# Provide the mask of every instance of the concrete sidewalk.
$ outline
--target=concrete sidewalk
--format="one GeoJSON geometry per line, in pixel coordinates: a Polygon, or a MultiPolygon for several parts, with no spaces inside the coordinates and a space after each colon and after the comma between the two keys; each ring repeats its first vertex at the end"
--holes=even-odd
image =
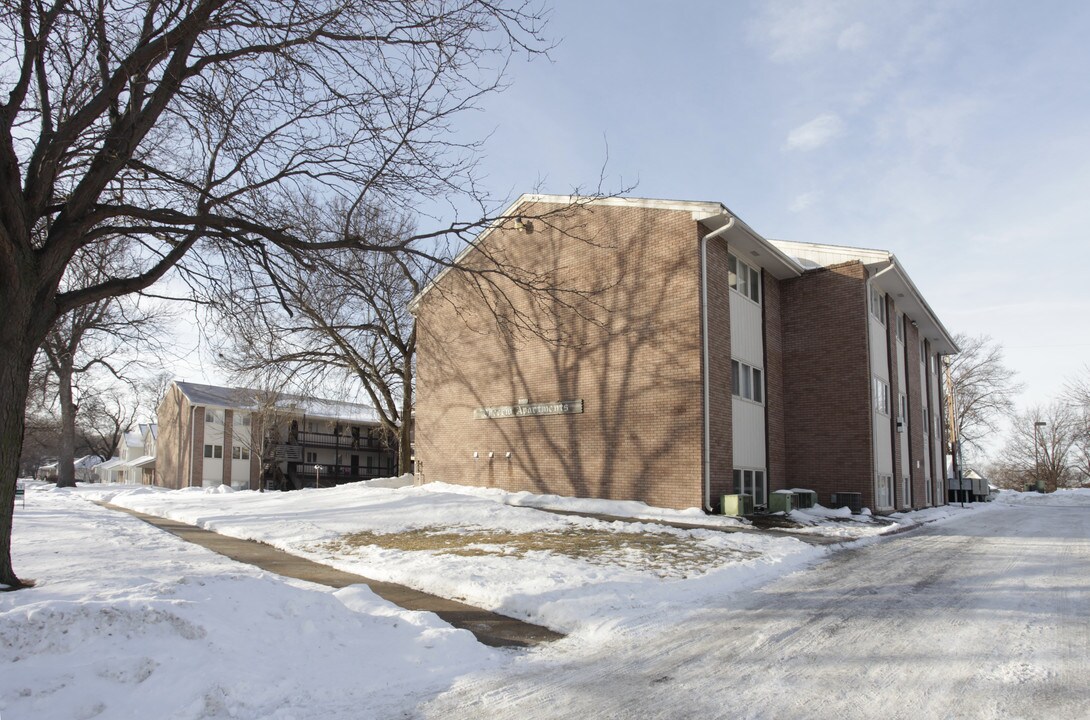
{"type": "Polygon", "coordinates": [[[335,569],[285,552],[263,543],[226,536],[177,521],[146,514],[106,503],[98,503],[104,507],[129,514],[185,540],[230,558],[280,575],[336,588],[363,583],[381,597],[405,609],[432,612],[455,627],[471,631],[482,644],[497,647],[529,647],[564,637],[554,631],[455,601],[427,594],[401,585],[372,579],[335,569]]]}

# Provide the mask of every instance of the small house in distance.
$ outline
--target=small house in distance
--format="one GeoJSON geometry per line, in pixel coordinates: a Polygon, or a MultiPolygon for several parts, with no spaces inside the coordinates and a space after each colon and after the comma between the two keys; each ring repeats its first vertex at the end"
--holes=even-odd
{"type": "Polygon", "coordinates": [[[248,389],[224,387],[177,381],[171,383],[158,409],[157,484],[172,488],[228,485],[236,489],[299,489],[304,487],[327,486],[397,474],[396,454],[388,445],[374,409],[366,405],[248,389]]]}
{"type": "Polygon", "coordinates": [[[721,203],[624,198],[593,199],[524,194],[458,260],[469,272],[445,271],[412,301],[418,332],[416,427],[416,481],[441,481],[572,496],[643,501],[657,506],[718,511],[724,494],[745,494],[764,507],[776,490],[811,488],[822,505],[846,498],[880,512],[944,504],[941,357],[957,352],[956,344],[893,254],[881,250],[766,240],[721,203]],[[496,273],[472,274],[473,269],[494,269],[497,262],[522,271],[517,281],[496,273]]]}

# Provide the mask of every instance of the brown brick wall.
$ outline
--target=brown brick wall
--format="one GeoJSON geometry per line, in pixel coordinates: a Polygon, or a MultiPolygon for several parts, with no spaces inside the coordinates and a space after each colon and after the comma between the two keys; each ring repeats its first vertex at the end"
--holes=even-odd
{"type": "Polygon", "coordinates": [[[709,494],[711,505],[717,507],[722,494],[733,493],[732,391],[731,386],[731,336],[728,249],[723,237],[711,239],[706,249],[708,265],[707,275],[709,383],[710,416],[709,420],[711,459],[709,494]]]}
{"type": "Polygon", "coordinates": [[[910,467],[913,505],[916,509],[926,506],[925,472],[923,464],[926,460],[923,443],[924,431],[922,420],[924,395],[920,382],[920,373],[919,330],[908,321],[906,325],[906,372],[908,387],[909,416],[908,420],[910,467]]]}
{"type": "Polygon", "coordinates": [[[183,479],[183,486],[187,485],[200,487],[203,483],[204,453],[205,407],[197,406],[193,408],[192,419],[193,426],[192,431],[193,436],[192,449],[192,472],[190,477],[183,479]]]}
{"type": "MultiPolygon", "coordinates": [[[[596,292],[587,298],[571,294],[558,298],[534,296],[499,277],[449,273],[422,301],[417,310],[419,334],[416,456],[423,479],[574,496],[635,499],[664,507],[693,507],[702,503],[702,403],[698,226],[689,213],[598,205],[571,211],[567,216],[534,221],[534,232],[524,234],[511,228],[494,231],[482,241],[484,250],[500,261],[552,274],[562,287],[596,292]],[[521,397],[533,402],[583,399],[583,414],[478,420],[471,415],[477,407],[515,404],[521,397]],[[561,344],[518,329],[522,321],[564,334],[561,344]]],[[[470,262],[481,262],[481,250],[469,255],[470,262]]],[[[526,215],[548,208],[523,208],[526,215]]]]}
{"type": "Polygon", "coordinates": [[[171,385],[157,410],[158,438],[156,449],[156,464],[155,483],[170,488],[177,489],[184,486],[184,480],[187,475],[189,458],[189,402],[176,386],[171,385]]]}
{"type": "Polygon", "coordinates": [[[891,409],[889,425],[889,431],[891,439],[892,462],[894,486],[894,497],[893,501],[894,509],[898,510],[904,507],[902,499],[904,493],[902,478],[900,438],[896,428],[899,411],[899,394],[901,390],[897,371],[898,365],[897,341],[896,337],[897,311],[892,298],[888,294],[885,298],[886,308],[886,332],[885,339],[887,351],[891,409]]]}
{"type": "Polygon", "coordinates": [[[866,271],[862,264],[853,262],[810,272],[782,283],[783,371],[786,406],[785,420],[786,432],[787,481],[792,486],[817,490],[821,504],[828,504],[833,491],[862,492],[864,506],[874,507],[874,468],[871,428],[871,398],[867,320],[866,271]]]}
{"type": "Polygon", "coordinates": [[[782,292],[780,281],[767,273],[763,273],[763,301],[766,398],[765,397],[768,477],[770,492],[795,487],[789,480],[787,469],[786,408],[785,390],[782,292]]]}
{"type": "Polygon", "coordinates": [[[234,411],[228,409],[224,411],[223,453],[222,472],[222,484],[230,486],[232,481],[233,443],[233,431],[234,411]]]}
{"type": "Polygon", "coordinates": [[[249,485],[251,490],[258,490],[260,487],[260,479],[262,471],[261,452],[263,449],[263,428],[261,418],[255,413],[251,413],[250,442],[249,485]]]}

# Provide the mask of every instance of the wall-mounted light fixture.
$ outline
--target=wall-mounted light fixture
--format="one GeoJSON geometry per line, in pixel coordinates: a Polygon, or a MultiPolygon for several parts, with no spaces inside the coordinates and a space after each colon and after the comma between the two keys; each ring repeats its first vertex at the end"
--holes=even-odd
{"type": "Polygon", "coordinates": [[[515,218],[514,225],[515,229],[520,232],[530,233],[534,230],[532,222],[528,221],[520,216],[515,218]]]}
{"type": "Polygon", "coordinates": [[[509,460],[510,460],[512,456],[512,452],[508,451],[507,453],[506,451],[505,458],[509,460]]]}
{"type": "Polygon", "coordinates": [[[489,451],[488,456],[489,459],[491,459],[494,457],[494,453],[493,451],[489,451]]]}
{"type": "Polygon", "coordinates": [[[474,460],[479,458],[479,453],[476,451],[474,451],[472,456],[474,460]]]}

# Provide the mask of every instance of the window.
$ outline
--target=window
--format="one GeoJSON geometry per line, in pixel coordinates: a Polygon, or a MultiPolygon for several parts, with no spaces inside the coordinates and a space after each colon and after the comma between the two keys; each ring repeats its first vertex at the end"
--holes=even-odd
{"type": "Polygon", "coordinates": [[[234,446],[232,448],[232,458],[235,460],[250,460],[250,455],[248,447],[234,446]]]}
{"type": "Polygon", "coordinates": [[[898,393],[898,397],[897,399],[901,409],[901,414],[897,416],[903,421],[908,419],[908,396],[903,393],[898,393]]]}
{"type": "Polygon", "coordinates": [[[217,423],[217,413],[212,410],[206,410],[205,417],[205,423],[217,423]]]}
{"type": "Polygon", "coordinates": [[[893,507],[894,500],[893,495],[894,488],[893,481],[893,476],[888,474],[878,474],[877,479],[877,494],[876,503],[879,508],[889,508],[893,507]]]}
{"type": "Polygon", "coordinates": [[[904,313],[897,312],[896,317],[896,339],[904,343],[905,339],[905,323],[906,321],[904,313]]]}
{"type": "Polygon", "coordinates": [[[733,476],[735,493],[753,496],[755,507],[762,507],[767,505],[766,497],[765,474],[763,470],[747,469],[737,469],[733,469],[733,476]]]}
{"type": "Polygon", "coordinates": [[[890,413],[890,389],[887,383],[882,379],[875,377],[873,380],[873,400],[875,412],[888,416],[890,413]]]}
{"type": "Polygon", "coordinates": [[[910,480],[909,476],[904,476],[902,482],[902,496],[901,500],[903,508],[909,508],[911,504],[910,500],[911,488],[910,480]]]}
{"type": "Polygon", "coordinates": [[[218,445],[206,444],[204,447],[204,457],[209,458],[223,458],[223,445],[218,445]]]}
{"type": "Polygon", "coordinates": [[[885,326],[886,320],[886,315],[885,296],[877,288],[872,286],[870,290],[871,310],[872,315],[881,323],[885,326]]]}
{"type": "Polygon", "coordinates": [[[732,359],[732,395],[759,403],[763,403],[763,373],[761,369],[753,367],[732,359]]]}
{"type": "Polygon", "coordinates": [[[235,413],[234,418],[235,424],[247,427],[251,425],[251,413],[235,413]]]}
{"type": "Polygon", "coordinates": [[[317,452],[306,452],[305,463],[317,463],[317,452]]]}
{"type": "Polygon", "coordinates": [[[732,254],[728,254],[729,278],[730,287],[755,302],[760,303],[760,272],[732,254]]]}

